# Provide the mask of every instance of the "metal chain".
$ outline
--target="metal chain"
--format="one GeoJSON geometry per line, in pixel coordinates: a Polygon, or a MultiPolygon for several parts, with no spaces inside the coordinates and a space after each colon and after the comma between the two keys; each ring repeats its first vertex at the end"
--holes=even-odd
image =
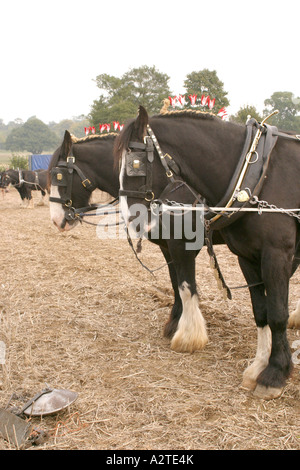
{"type": "Polygon", "coordinates": [[[297,213],[286,209],[280,208],[273,204],[269,204],[268,202],[263,200],[259,200],[257,196],[253,196],[251,200],[250,201],[251,204],[258,204],[258,214],[261,215],[263,209],[267,208],[270,209],[275,212],[278,212],[291,216],[295,218],[300,222],[300,211],[297,213]]]}
{"type": "MultiPolygon", "coordinates": [[[[269,212],[278,212],[296,218],[300,223],[300,209],[295,209],[291,210],[282,208],[278,208],[275,204],[269,204],[268,202],[263,200],[259,200],[257,196],[253,196],[249,201],[252,205],[258,204],[257,211],[259,216],[266,210],[269,212]]],[[[208,208],[210,207],[204,209],[204,211],[209,210],[207,211],[214,212],[217,210],[227,210],[227,212],[237,211],[247,211],[247,208],[229,208],[231,207],[225,208],[208,208]]],[[[192,210],[197,208],[192,208],[188,205],[183,204],[185,203],[180,203],[166,199],[166,202],[172,207],[178,206],[184,208],[189,208],[192,210]]],[[[249,211],[254,211],[255,209],[250,208],[249,211]]],[[[229,214],[222,214],[227,216],[229,214]]]]}

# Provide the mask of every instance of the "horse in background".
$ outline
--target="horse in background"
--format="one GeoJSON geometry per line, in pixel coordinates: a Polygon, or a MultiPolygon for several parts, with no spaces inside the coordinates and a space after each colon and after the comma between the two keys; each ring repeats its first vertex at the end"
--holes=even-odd
{"type": "Polygon", "coordinates": [[[24,207],[33,207],[32,191],[41,191],[41,198],[37,205],[43,205],[46,193],[49,193],[48,184],[48,170],[38,170],[34,171],[28,170],[19,170],[9,169],[4,172],[3,178],[5,178],[6,182],[12,186],[18,191],[22,201],[24,207]]]}

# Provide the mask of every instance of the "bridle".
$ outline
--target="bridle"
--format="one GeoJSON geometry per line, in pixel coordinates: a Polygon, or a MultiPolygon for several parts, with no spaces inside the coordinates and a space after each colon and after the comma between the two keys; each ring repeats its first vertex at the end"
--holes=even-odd
{"type": "Polygon", "coordinates": [[[178,166],[171,156],[167,153],[163,153],[155,135],[149,125],[147,125],[147,134],[144,138],[144,143],[130,141],[124,157],[125,159],[125,168],[124,170],[129,177],[145,177],[145,182],[138,190],[120,189],[119,192],[119,196],[124,196],[146,200],[147,203],[151,203],[155,199],[155,195],[152,186],[153,163],[154,159],[154,150],[156,149],[157,152],[164,169],[167,177],[172,185],[177,181],[177,177],[175,180],[174,173],[179,179],[180,171],[178,166]]]}
{"type": "Polygon", "coordinates": [[[75,156],[68,156],[66,161],[58,161],[57,166],[52,168],[50,172],[51,176],[51,185],[63,188],[65,188],[64,195],[63,197],[56,197],[50,196],[48,201],[62,204],[65,211],[65,218],[67,221],[76,220],[82,212],[95,209],[96,205],[92,205],[76,209],[72,205],[73,203],[71,198],[74,172],[76,172],[81,179],[81,183],[86,190],[92,192],[96,187],[84,174],[80,168],[75,163],[75,156]]]}

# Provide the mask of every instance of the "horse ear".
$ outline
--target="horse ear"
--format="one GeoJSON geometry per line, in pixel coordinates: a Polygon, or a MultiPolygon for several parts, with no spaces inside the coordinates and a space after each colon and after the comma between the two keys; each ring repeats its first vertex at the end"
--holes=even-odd
{"type": "Polygon", "coordinates": [[[63,142],[61,146],[61,157],[66,159],[70,152],[72,144],[72,138],[70,133],[67,129],[64,134],[64,138],[63,142]]]}
{"type": "Polygon", "coordinates": [[[146,133],[146,128],[148,124],[149,120],[147,111],[146,110],[143,106],[140,105],[139,108],[138,116],[135,122],[135,128],[138,133],[138,136],[140,140],[142,140],[146,133]]]}

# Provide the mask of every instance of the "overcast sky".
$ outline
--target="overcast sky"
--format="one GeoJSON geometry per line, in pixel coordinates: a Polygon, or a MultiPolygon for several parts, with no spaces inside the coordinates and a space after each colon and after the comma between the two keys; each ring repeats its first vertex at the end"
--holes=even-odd
{"type": "Polygon", "coordinates": [[[113,0],[107,1],[59,0],[14,0],[1,3],[1,28],[0,118],[6,123],[17,118],[25,120],[34,115],[46,123],[89,113],[93,100],[98,99],[100,92],[93,81],[97,75],[104,73],[120,77],[131,68],[145,65],[153,66],[170,77],[169,85],[174,96],[184,92],[183,83],[187,74],[204,69],[216,70],[231,103],[229,112],[234,113],[242,106],[249,104],[262,111],[264,101],[276,91],[292,91],[296,97],[300,96],[300,55],[299,46],[300,2],[288,0],[283,1],[271,0],[252,2],[237,0],[186,0],[178,2],[167,0],[113,0]]]}

